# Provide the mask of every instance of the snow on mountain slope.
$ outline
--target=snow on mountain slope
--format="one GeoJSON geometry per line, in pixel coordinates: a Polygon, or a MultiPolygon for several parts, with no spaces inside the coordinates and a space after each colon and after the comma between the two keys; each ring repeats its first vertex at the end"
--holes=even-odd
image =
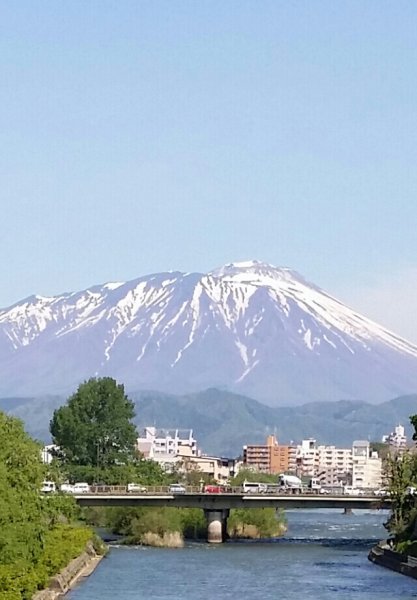
{"type": "Polygon", "coordinates": [[[163,391],[184,392],[216,386],[238,391],[273,404],[357,398],[376,401],[417,390],[417,348],[411,344],[348,308],[291,270],[255,261],[230,264],[206,274],[171,272],[152,275],[123,283],[109,283],[79,292],[49,298],[33,296],[0,312],[0,396],[12,395],[71,392],[79,382],[89,377],[109,375],[125,383],[127,389],[155,389],[163,391]]]}

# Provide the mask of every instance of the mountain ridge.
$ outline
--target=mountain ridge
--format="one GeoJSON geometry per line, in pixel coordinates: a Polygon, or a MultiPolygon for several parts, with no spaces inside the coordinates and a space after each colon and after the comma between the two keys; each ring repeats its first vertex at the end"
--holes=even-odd
{"type": "MultiPolygon", "coordinates": [[[[151,425],[163,428],[191,428],[203,451],[213,455],[236,456],[240,454],[244,444],[265,443],[266,436],[271,433],[276,435],[280,443],[298,442],[302,439],[313,437],[320,443],[349,448],[355,439],[367,439],[371,441],[380,441],[382,436],[391,432],[396,425],[400,423],[405,426],[410,442],[413,430],[409,422],[409,416],[417,413],[417,394],[395,398],[376,406],[362,401],[341,400],[336,402],[315,402],[289,407],[270,407],[248,397],[216,389],[209,389],[202,392],[181,396],[151,391],[134,392],[128,395],[135,402],[136,414],[135,423],[140,427],[151,425]]],[[[0,398],[0,408],[24,420],[28,433],[45,442],[50,440],[48,426],[54,410],[66,402],[64,397],[49,396],[37,398],[0,398]]]]}
{"type": "Polygon", "coordinates": [[[289,268],[278,268],[259,261],[247,261],[239,263],[230,263],[206,274],[172,271],[140,277],[128,282],[110,282],[83,290],[50,297],[35,295],[0,311],[0,396],[67,394],[82,381],[92,376],[111,376],[125,383],[127,390],[152,389],[180,394],[216,387],[247,395],[272,405],[282,405],[312,400],[328,400],[364,398],[374,402],[417,391],[417,347],[349,308],[289,268]]]}

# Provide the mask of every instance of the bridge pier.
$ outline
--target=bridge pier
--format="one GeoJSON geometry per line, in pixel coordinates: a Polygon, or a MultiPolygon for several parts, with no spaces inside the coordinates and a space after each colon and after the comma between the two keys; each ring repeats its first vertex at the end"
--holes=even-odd
{"type": "Polygon", "coordinates": [[[205,515],[207,522],[207,539],[208,543],[222,543],[226,540],[227,528],[227,519],[229,515],[229,510],[226,509],[220,510],[205,509],[205,515]]]}

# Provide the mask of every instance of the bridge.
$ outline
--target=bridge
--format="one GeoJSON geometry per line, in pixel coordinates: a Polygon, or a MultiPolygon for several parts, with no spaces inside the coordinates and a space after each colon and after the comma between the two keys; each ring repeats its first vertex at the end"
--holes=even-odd
{"type": "Polygon", "coordinates": [[[219,543],[225,540],[227,520],[231,509],[265,508],[286,509],[308,509],[331,508],[339,509],[346,512],[355,509],[373,510],[390,508],[390,501],[386,498],[380,498],[373,495],[361,495],[355,496],[339,494],[324,495],[318,493],[296,490],[289,490],[284,493],[244,493],[241,488],[234,488],[229,491],[220,493],[212,493],[202,492],[197,489],[187,488],[183,493],[171,493],[168,488],[147,489],[144,493],[128,493],[125,488],[112,488],[105,491],[99,487],[90,492],[82,494],[73,494],[79,506],[109,506],[127,507],[138,506],[192,508],[198,508],[203,509],[207,520],[207,538],[209,543],[219,543]]]}

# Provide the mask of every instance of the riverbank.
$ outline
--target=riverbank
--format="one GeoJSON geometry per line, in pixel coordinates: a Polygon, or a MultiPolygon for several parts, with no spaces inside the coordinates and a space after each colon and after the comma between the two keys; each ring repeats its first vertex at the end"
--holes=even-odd
{"type": "Polygon", "coordinates": [[[89,576],[97,567],[105,555],[105,548],[103,544],[103,552],[97,552],[92,541],[87,543],[85,550],[81,555],[74,559],[63,569],[56,575],[52,577],[47,588],[36,593],[31,600],[55,600],[64,595],[74,587],[80,580],[89,576]]]}
{"type": "Polygon", "coordinates": [[[413,578],[417,580],[417,559],[414,557],[399,553],[391,549],[386,542],[380,542],[371,549],[368,555],[368,559],[372,562],[378,565],[389,569],[413,578]]]}

